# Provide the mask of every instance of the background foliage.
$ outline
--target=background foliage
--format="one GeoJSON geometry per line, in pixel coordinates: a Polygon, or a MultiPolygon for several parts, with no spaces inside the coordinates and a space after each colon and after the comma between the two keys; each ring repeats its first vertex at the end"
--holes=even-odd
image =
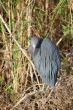
{"type": "Polygon", "coordinates": [[[73,107],[72,106],[73,101],[70,99],[73,95],[71,94],[70,93],[68,97],[68,86],[72,92],[73,84],[72,82],[73,80],[72,76],[73,72],[73,0],[22,0],[0,0],[0,15],[3,19],[7,25],[13,37],[13,38],[11,36],[1,19],[0,20],[0,89],[1,97],[0,102],[1,102],[0,107],[0,109],[8,109],[6,110],[13,108],[13,106],[17,104],[16,102],[18,102],[19,106],[21,101],[24,97],[24,103],[20,104],[22,105],[16,108],[20,110],[33,109],[42,109],[51,110],[60,109],[64,110],[73,107]],[[56,89],[54,94],[49,96],[52,98],[47,99],[48,95],[49,93],[50,95],[50,91],[49,89],[45,91],[45,87],[41,83],[38,77],[38,75],[36,71],[32,66],[30,61],[26,55],[25,55],[27,52],[27,48],[30,42],[30,37],[31,39],[32,35],[37,35],[44,38],[47,37],[51,38],[56,44],[59,49],[61,58],[61,71],[59,85],[56,89]],[[14,38],[21,47],[20,49],[13,39],[14,38]],[[25,53],[21,52],[21,48],[22,48],[23,49],[25,53]],[[68,98],[69,103],[64,101],[68,100],[65,98],[68,98]],[[62,95],[65,93],[65,94],[64,98],[62,95]],[[30,97],[30,98],[27,97],[31,96],[30,97]],[[64,92],[63,94],[61,93],[64,92]],[[57,97],[56,99],[54,98],[57,97]]]}

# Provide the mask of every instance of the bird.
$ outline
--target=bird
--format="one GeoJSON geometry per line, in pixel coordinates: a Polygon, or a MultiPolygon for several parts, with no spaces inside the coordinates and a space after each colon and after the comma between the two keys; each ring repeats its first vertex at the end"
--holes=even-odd
{"type": "Polygon", "coordinates": [[[61,62],[60,61],[60,55],[57,47],[56,46],[56,45],[53,41],[48,38],[41,38],[37,36],[32,36],[29,47],[28,48],[29,53],[31,56],[32,61],[34,64],[39,75],[42,80],[42,82],[46,84],[47,85],[49,85],[49,87],[55,87],[56,81],[57,83],[58,72],[60,69],[61,62]]]}

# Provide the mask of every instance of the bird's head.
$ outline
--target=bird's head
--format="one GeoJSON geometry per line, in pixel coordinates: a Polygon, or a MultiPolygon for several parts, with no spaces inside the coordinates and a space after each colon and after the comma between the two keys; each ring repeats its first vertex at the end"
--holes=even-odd
{"type": "Polygon", "coordinates": [[[40,43],[41,40],[42,39],[36,36],[33,36],[31,39],[30,44],[28,48],[28,50],[31,55],[35,54],[38,50],[40,46],[41,41],[40,43]]]}

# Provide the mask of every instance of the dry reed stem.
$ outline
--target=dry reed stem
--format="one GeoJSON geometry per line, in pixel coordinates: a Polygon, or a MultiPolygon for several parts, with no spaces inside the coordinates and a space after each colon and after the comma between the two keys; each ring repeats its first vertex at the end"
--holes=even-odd
{"type": "Polygon", "coordinates": [[[18,42],[12,34],[9,28],[1,15],[0,13],[0,18],[5,27],[9,33],[10,34],[10,38],[12,38],[15,43],[21,51],[23,54],[28,60],[31,64],[34,70],[35,70],[35,67],[27,53],[25,49],[22,49],[22,48],[19,44],[18,42]]]}
{"type": "Polygon", "coordinates": [[[56,46],[58,46],[61,42],[63,39],[63,37],[61,38],[57,41],[56,46]]]}

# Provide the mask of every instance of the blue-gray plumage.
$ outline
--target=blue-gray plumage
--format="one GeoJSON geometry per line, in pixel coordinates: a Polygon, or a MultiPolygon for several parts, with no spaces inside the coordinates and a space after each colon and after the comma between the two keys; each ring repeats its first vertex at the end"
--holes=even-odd
{"type": "Polygon", "coordinates": [[[38,36],[34,36],[31,38],[31,42],[28,51],[29,49],[29,53],[31,54],[32,59],[37,71],[41,78],[44,83],[47,84],[52,87],[56,85],[55,84],[57,80],[58,70],[59,72],[60,66],[60,60],[59,53],[55,44],[50,39],[46,38],[44,39],[36,37],[38,36]]]}

